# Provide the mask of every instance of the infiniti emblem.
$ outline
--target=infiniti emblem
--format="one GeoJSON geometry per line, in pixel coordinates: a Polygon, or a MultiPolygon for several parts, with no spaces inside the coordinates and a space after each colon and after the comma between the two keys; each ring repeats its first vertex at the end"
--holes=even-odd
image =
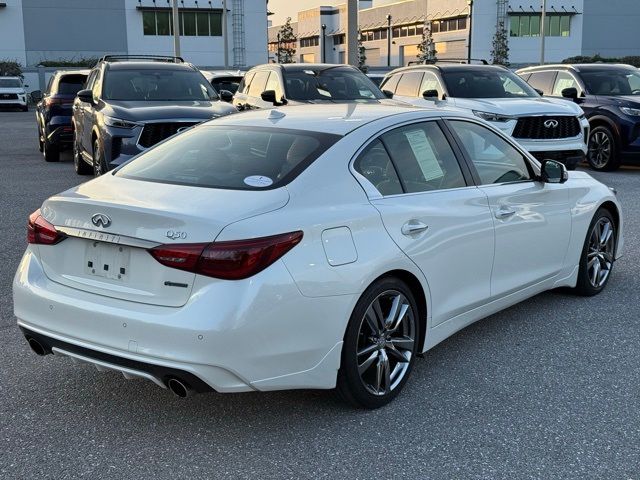
{"type": "Polygon", "coordinates": [[[100,213],[95,213],[91,218],[92,223],[96,226],[105,228],[110,226],[112,222],[111,218],[108,215],[100,213]]]}
{"type": "Polygon", "coordinates": [[[550,119],[551,120],[546,120],[543,125],[547,128],[557,128],[559,124],[560,123],[556,120],[550,119]]]}

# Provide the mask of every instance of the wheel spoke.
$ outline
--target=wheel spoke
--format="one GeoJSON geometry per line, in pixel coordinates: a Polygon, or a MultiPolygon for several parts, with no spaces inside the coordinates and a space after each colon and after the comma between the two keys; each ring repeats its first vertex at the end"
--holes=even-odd
{"type": "Polygon", "coordinates": [[[379,361],[381,365],[382,375],[382,381],[384,382],[383,393],[388,393],[390,389],[391,385],[390,375],[391,375],[389,359],[387,355],[385,349],[380,351],[379,361]]]}
{"type": "Polygon", "coordinates": [[[361,364],[358,365],[358,370],[360,375],[361,375],[372,365],[374,361],[378,359],[379,355],[379,351],[377,350],[376,350],[361,364]]]}
{"type": "Polygon", "coordinates": [[[603,227],[603,230],[600,237],[600,243],[602,247],[606,246],[608,242],[609,242],[611,238],[613,233],[613,229],[611,228],[611,224],[608,222],[606,222],[603,227]]]}
{"type": "Polygon", "coordinates": [[[398,294],[393,298],[389,313],[385,320],[385,328],[389,328],[393,324],[395,323],[396,316],[399,310],[401,301],[402,300],[401,295],[398,294]]]}
{"type": "Polygon", "coordinates": [[[386,352],[388,356],[398,362],[405,363],[409,361],[401,352],[397,350],[393,344],[392,344],[387,347],[386,352]]]}
{"type": "Polygon", "coordinates": [[[390,339],[390,343],[397,349],[400,349],[412,351],[414,344],[414,340],[409,337],[395,337],[390,339]]]}
{"type": "Polygon", "coordinates": [[[372,344],[364,348],[357,352],[357,356],[359,357],[370,354],[370,353],[374,351],[378,348],[376,344],[372,344]]]}
{"type": "Polygon", "coordinates": [[[409,309],[409,305],[407,304],[402,304],[396,317],[396,318],[391,325],[389,329],[390,332],[393,333],[397,331],[406,315],[409,309]]]}
{"type": "Polygon", "coordinates": [[[601,268],[600,263],[599,261],[596,261],[593,266],[592,271],[591,282],[593,286],[597,287],[598,285],[598,281],[601,268]]]}

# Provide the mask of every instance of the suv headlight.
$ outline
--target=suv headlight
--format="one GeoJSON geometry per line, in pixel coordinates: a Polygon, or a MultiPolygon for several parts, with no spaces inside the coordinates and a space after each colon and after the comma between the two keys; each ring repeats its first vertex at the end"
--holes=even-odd
{"type": "Polygon", "coordinates": [[[506,115],[502,115],[489,112],[477,111],[473,110],[473,114],[487,121],[494,122],[506,122],[514,119],[515,117],[510,116],[506,115]]]}
{"type": "Polygon", "coordinates": [[[620,110],[624,113],[631,116],[640,116],[640,109],[636,108],[626,107],[620,107],[620,110]]]}
{"type": "Polygon", "coordinates": [[[107,116],[103,116],[104,122],[108,126],[120,128],[131,129],[139,125],[138,123],[112,117],[107,116]]]}

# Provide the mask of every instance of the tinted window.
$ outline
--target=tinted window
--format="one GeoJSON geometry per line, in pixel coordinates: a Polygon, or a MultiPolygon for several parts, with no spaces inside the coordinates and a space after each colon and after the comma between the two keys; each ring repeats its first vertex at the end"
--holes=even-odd
{"type": "Polygon", "coordinates": [[[595,71],[581,72],[582,78],[589,93],[596,95],[640,95],[640,72],[629,70],[615,70],[612,69],[604,71],[595,71]]]}
{"type": "Polygon", "coordinates": [[[331,67],[318,71],[306,70],[286,72],[285,78],[287,98],[300,101],[331,100],[345,101],[354,100],[367,100],[384,98],[383,94],[368,77],[356,70],[338,67],[331,67]]]}
{"type": "Polygon", "coordinates": [[[358,158],[354,164],[354,168],[370,182],[371,182],[382,195],[391,195],[403,193],[402,187],[390,158],[383,144],[378,139],[371,144],[367,148],[358,158]]]}
{"type": "Polygon", "coordinates": [[[398,83],[402,75],[401,74],[397,74],[387,78],[387,80],[382,83],[381,88],[382,90],[386,90],[395,93],[398,83]]]}
{"type": "Polygon", "coordinates": [[[341,137],[334,135],[303,131],[268,128],[207,125],[195,128],[147,151],[117,171],[116,175],[142,180],[165,183],[228,189],[258,190],[286,185],[341,137]]]}
{"type": "Polygon", "coordinates": [[[466,186],[459,164],[445,136],[436,122],[426,122],[398,128],[383,135],[382,139],[394,162],[404,190],[409,193],[460,187],[466,186]]]}
{"type": "Polygon", "coordinates": [[[401,78],[396,89],[396,95],[413,97],[417,97],[419,88],[422,80],[423,74],[422,72],[410,72],[408,73],[404,73],[401,78]]]}
{"type": "Polygon", "coordinates": [[[19,88],[22,86],[20,80],[16,78],[0,78],[0,88],[19,88]]]}
{"type": "Polygon", "coordinates": [[[249,90],[248,95],[255,97],[259,97],[265,89],[266,83],[268,79],[270,73],[267,69],[267,71],[258,71],[252,81],[250,87],[249,85],[249,90]]]}
{"type": "Polygon", "coordinates": [[[146,69],[135,70],[131,69],[109,70],[105,76],[103,93],[104,99],[115,100],[146,101],[150,100],[171,101],[206,100],[217,99],[217,94],[201,73],[192,70],[146,69]]]}
{"type": "Polygon", "coordinates": [[[552,93],[552,96],[562,96],[562,90],[569,88],[575,88],[580,92],[580,87],[576,80],[568,73],[560,70],[557,74],[552,93]]]}
{"type": "Polygon", "coordinates": [[[506,70],[491,69],[445,70],[441,73],[450,96],[461,98],[505,98],[540,97],[526,82],[516,75],[506,70]]]}
{"type": "Polygon", "coordinates": [[[271,71],[266,85],[265,90],[275,90],[275,96],[278,101],[283,97],[283,91],[279,77],[277,73],[271,71]]]}
{"type": "Polygon", "coordinates": [[[430,72],[425,72],[420,87],[418,94],[421,96],[423,95],[425,91],[431,90],[435,90],[438,92],[438,96],[441,97],[443,93],[436,75],[430,72]]]}
{"type": "Polygon", "coordinates": [[[460,121],[450,121],[451,126],[460,139],[463,147],[476,169],[483,184],[491,184],[527,180],[531,178],[526,161],[522,154],[507,142],[489,129],[475,123],[460,121]]]}
{"type": "Polygon", "coordinates": [[[549,95],[552,90],[552,86],[556,73],[555,71],[547,71],[543,72],[533,72],[527,81],[534,88],[541,90],[544,94],[549,95]]]}
{"type": "Polygon", "coordinates": [[[65,75],[59,80],[58,87],[58,94],[70,94],[74,95],[80,90],[81,90],[86,80],[86,75],[65,75]]]}

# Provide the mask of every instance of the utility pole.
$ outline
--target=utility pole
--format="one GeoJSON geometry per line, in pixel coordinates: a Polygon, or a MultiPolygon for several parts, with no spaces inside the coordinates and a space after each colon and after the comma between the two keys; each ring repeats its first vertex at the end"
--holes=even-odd
{"type": "Polygon", "coordinates": [[[178,0],[173,0],[172,10],[173,20],[173,25],[174,47],[174,55],[177,57],[181,56],[180,49],[180,23],[178,7],[178,0]]]}
{"type": "Polygon", "coordinates": [[[386,15],[387,23],[387,66],[390,67],[391,65],[391,55],[392,35],[392,31],[391,24],[392,16],[389,14],[386,15]]]}
{"type": "Polygon", "coordinates": [[[347,64],[357,66],[358,64],[358,0],[347,0],[347,17],[346,42],[347,64]]]}
{"type": "Polygon", "coordinates": [[[545,29],[546,13],[546,0],[542,0],[541,24],[540,26],[541,44],[540,63],[542,66],[545,62],[545,37],[546,33],[545,29]]]}
{"type": "Polygon", "coordinates": [[[228,32],[227,19],[228,21],[227,12],[227,0],[222,0],[223,7],[222,18],[222,32],[223,38],[224,60],[224,66],[226,70],[229,65],[228,42],[228,32]]]}
{"type": "Polygon", "coordinates": [[[322,36],[321,55],[322,63],[326,63],[326,55],[325,51],[326,51],[325,47],[326,35],[326,31],[327,25],[322,23],[321,27],[322,31],[322,36]]]}
{"type": "Polygon", "coordinates": [[[469,8],[469,25],[468,48],[467,61],[469,65],[471,63],[472,53],[472,28],[473,20],[472,16],[473,10],[473,0],[469,0],[467,1],[469,8]]]}

